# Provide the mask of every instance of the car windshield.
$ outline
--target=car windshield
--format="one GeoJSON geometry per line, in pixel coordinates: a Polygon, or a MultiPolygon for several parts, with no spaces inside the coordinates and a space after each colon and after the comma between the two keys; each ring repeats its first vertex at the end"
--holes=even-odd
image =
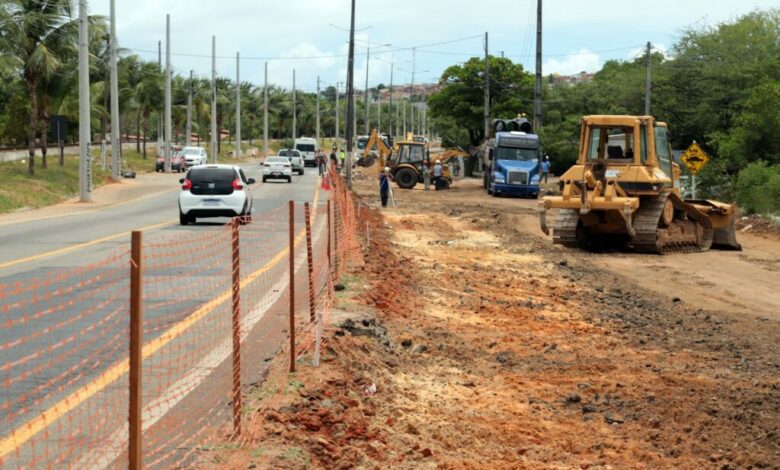
{"type": "Polygon", "coordinates": [[[283,149],[285,150],[280,150],[279,155],[280,156],[292,157],[296,157],[300,155],[299,151],[283,149]]]}
{"type": "Polygon", "coordinates": [[[265,163],[270,163],[268,164],[275,163],[280,164],[288,163],[288,159],[287,158],[279,157],[270,157],[266,158],[265,163]]]}
{"type": "Polygon", "coordinates": [[[194,148],[188,148],[183,150],[183,154],[186,155],[200,155],[200,149],[194,148]]]}
{"type": "Polygon", "coordinates": [[[299,144],[295,146],[297,150],[305,152],[314,152],[316,147],[312,144],[299,144]]]}
{"type": "Polygon", "coordinates": [[[509,147],[499,147],[495,150],[495,154],[494,158],[498,160],[530,161],[534,161],[538,159],[538,154],[536,149],[511,148],[509,147]]]}

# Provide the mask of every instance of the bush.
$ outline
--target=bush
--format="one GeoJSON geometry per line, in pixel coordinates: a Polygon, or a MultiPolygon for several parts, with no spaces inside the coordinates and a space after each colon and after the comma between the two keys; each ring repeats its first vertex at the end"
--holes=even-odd
{"type": "Polygon", "coordinates": [[[747,213],[767,214],[780,211],[780,165],[769,166],[764,162],[753,162],[739,172],[736,187],[737,200],[741,208],[747,213]]]}

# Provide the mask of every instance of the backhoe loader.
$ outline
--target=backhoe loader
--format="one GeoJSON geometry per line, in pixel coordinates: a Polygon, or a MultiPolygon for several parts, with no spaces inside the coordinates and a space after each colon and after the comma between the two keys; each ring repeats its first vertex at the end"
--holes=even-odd
{"type": "Polygon", "coordinates": [[[578,161],[560,177],[561,196],[547,196],[540,200],[540,222],[543,233],[548,234],[547,210],[559,209],[553,228],[553,243],[589,250],[630,247],[636,251],[659,254],[703,251],[713,248],[741,250],[735,234],[735,223],[738,211],[736,205],[708,200],[682,200],[679,186],[680,167],[673,161],[668,126],[650,116],[586,116],[582,120],[578,161]]]}

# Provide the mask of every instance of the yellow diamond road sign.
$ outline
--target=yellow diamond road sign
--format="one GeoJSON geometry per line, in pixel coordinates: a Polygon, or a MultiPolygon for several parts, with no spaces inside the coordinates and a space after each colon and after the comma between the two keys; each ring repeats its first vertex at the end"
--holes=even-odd
{"type": "Polygon", "coordinates": [[[694,141],[682,155],[681,160],[692,174],[695,175],[709,162],[709,157],[698,144],[694,141]]]}

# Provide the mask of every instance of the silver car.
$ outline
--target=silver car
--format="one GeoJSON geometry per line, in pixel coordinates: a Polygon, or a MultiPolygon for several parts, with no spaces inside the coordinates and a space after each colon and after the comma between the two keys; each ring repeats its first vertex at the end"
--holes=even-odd
{"type": "Polygon", "coordinates": [[[278,152],[278,156],[287,157],[292,167],[292,170],[300,175],[304,175],[304,165],[305,165],[303,157],[299,150],[291,149],[282,149],[278,152]]]}

